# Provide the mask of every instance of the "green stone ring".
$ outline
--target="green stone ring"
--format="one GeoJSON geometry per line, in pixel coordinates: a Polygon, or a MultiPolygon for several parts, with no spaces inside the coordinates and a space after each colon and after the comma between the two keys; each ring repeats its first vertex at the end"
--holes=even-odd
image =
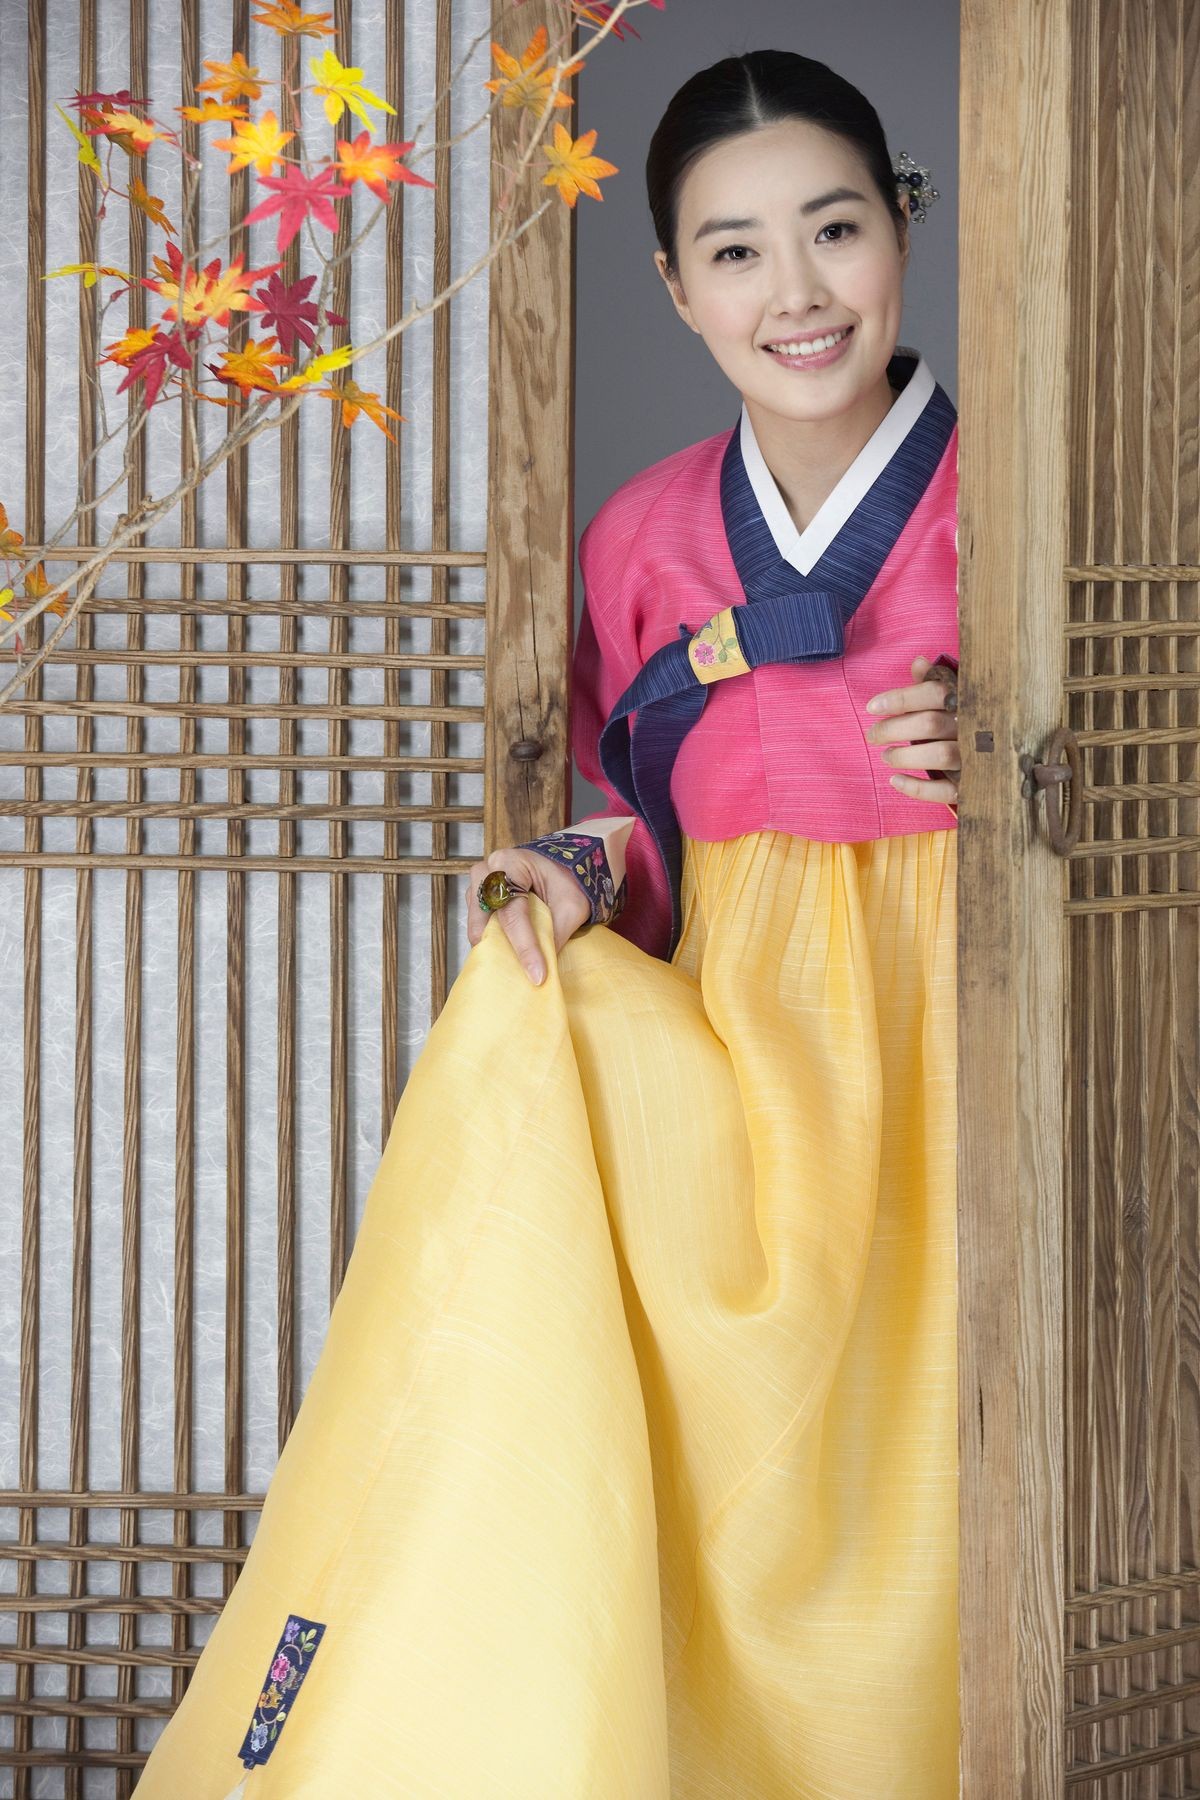
{"type": "Polygon", "coordinates": [[[493,912],[507,905],[515,896],[527,894],[530,890],[511,881],[503,870],[489,871],[477,889],[477,895],[481,908],[487,912],[493,912]]]}

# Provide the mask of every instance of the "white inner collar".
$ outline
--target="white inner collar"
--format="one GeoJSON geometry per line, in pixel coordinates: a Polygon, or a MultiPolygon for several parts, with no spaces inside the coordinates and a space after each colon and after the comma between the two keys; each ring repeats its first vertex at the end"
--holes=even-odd
{"type": "Polygon", "coordinates": [[[749,480],[780,554],[801,573],[807,576],[909,434],[933,392],[936,380],[924,358],[918,354],[916,365],[905,386],[867,442],[803,531],[798,530],[757,442],[744,400],[741,411],[740,446],[749,480]]]}

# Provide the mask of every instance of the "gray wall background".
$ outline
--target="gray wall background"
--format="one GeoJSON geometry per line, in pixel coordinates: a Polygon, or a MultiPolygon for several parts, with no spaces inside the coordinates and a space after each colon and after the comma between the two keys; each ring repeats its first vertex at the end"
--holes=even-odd
{"type": "MultiPolygon", "coordinates": [[[[650,137],[672,95],[694,72],[730,55],[763,48],[790,49],[827,63],[865,92],[879,113],[893,156],[903,149],[930,171],[941,196],[914,231],[900,340],[922,350],[943,387],[956,399],[959,0],[927,0],[918,8],[899,8],[874,0],[841,0],[837,6],[799,5],[796,0],[669,0],[664,12],[642,5],[630,16],[640,37],[600,45],[578,78],[575,132],[597,128],[596,151],[620,170],[602,183],[603,203],[581,198],[577,204],[575,540],[604,500],[629,476],[679,448],[734,424],[741,399],[697,336],[679,320],[651,258],[657,246],[645,197],[644,164],[650,137]]],[[[572,817],[578,817],[607,803],[577,774],[572,817]]],[[[576,578],[576,617],[582,604],[582,581],[576,578]]]]}

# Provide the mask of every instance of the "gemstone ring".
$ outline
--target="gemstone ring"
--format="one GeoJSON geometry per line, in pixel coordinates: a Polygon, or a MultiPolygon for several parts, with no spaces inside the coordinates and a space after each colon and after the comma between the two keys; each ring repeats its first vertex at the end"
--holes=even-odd
{"type": "Polygon", "coordinates": [[[477,897],[483,910],[490,913],[501,909],[517,896],[528,894],[531,890],[512,881],[503,870],[494,870],[487,874],[477,889],[477,897]]]}

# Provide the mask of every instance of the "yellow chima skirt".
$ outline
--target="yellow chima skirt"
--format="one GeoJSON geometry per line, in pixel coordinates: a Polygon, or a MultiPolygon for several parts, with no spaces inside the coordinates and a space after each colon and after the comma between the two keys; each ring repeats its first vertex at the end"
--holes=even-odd
{"type": "Polygon", "coordinates": [[[555,957],[548,910],[530,902],[549,975],[534,988],[494,919],[468,957],[404,1090],[319,1361],[269,1490],[244,1569],[135,1792],[144,1800],[811,1800],[948,1800],[958,1792],[955,1174],[955,832],[938,830],[855,844],[821,843],[767,830],[716,843],[685,840],[684,933],[669,965],[601,926],[579,934],[555,957]],[[252,1740],[266,1759],[246,1770],[239,1752],[252,1740]]]}

